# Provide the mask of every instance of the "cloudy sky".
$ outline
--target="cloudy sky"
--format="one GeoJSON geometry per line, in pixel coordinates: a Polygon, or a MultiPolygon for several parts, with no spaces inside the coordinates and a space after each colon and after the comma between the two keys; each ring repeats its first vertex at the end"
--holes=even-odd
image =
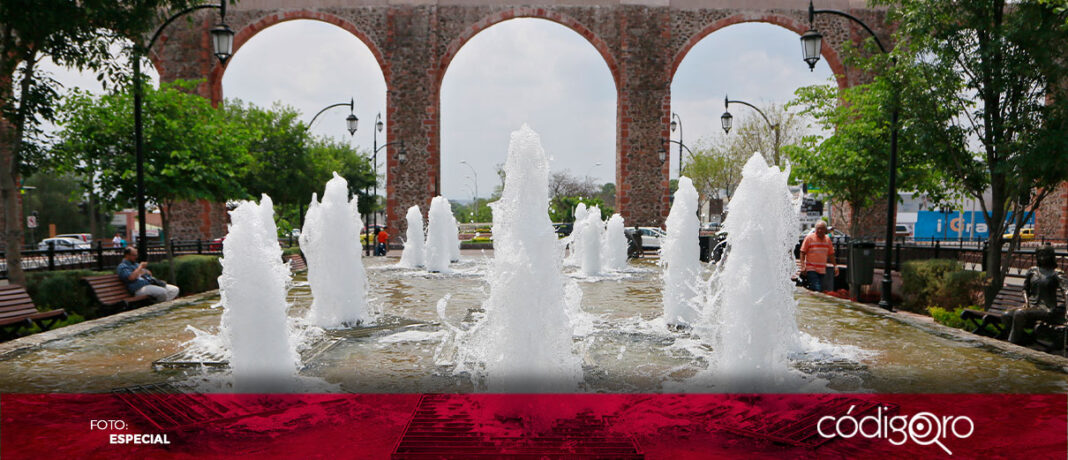
{"type": "MultiPolygon", "coordinates": [[[[505,161],[509,133],[525,122],[541,134],[544,146],[553,158],[553,169],[591,177],[600,182],[614,182],[616,93],[611,74],[602,57],[583,37],[562,25],[539,19],[516,19],[499,23],[476,35],[460,50],[444,76],[442,92],[442,193],[452,199],[469,199],[476,193],[486,197],[496,184],[495,164],[505,161]]],[[[348,108],[335,108],[321,115],[312,129],[315,134],[331,136],[370,151],[374,141],[373,124],[377,113],[385,113],[385,80],[369,49],[354,36],[335,26],[315,21],[299,20],[274,25],[255,36],[234,55],[223,78],[223,95],[265,106],[278,102],[300,109],[307,123],[323,107],[355,98],[360,127],[353,137],[344,129],[348,108]]],[[[828,82],[833,73],[822,59],[813,72],[803,63],[797,34],[770,24],[751,23],[731,26],[711,34],[694,47],[681,64],[671,85],[673,110],[682,118],[684,141],[689,146],[702,137],[723,136],[719,123],[725,94],[759,105],[788,102],[797,87],[828,82]]],[[[53,68],[57,78],[66,85],[99,90],[94,77],[53,68]]],[[[677,158],[672,158],[671,176],[676,177],[677,158]]],[[[743,107],[731,111],[737,117],[744,116],[743,107]]],[[[380,132],[379,146],[386,141],[380,132]]]]}

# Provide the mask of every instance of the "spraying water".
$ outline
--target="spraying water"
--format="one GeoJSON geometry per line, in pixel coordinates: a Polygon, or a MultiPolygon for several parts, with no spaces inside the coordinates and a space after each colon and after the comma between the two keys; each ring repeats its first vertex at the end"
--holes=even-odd
{"type": "Polygon", "coordinates": [[[598,206],[591,206],[583,221],[580,232],[577,236],[574,244],[578,247],[581,270],[584,275],[591,276],[601,274],[601,255],[602,235],[604,231],[604,225],[600,217],[601,214],[598,206]]]}
{"type": "Polygon", "coordinates": [[[296,376],[299,358],[288,331],[286,292],[291,280],[290,269],[281,260],[281,250],[278,244],[272,201],[267,195],[263,195],[260,204],[245,202],[232,211],[229,232],[223,244],[222,274],[219,278],[221,301],[224,308],[221,323],[222,334],[231,346],[230,366],[233,372],[235,390],[251,392],[260,391],[282,380],[288,380],[296,376]]]}
{"type": "Polygon", "coordinates": [[[400,261],[397,266],[408,268],[424,267],[426,258],[425,239],[422,214],[418,205],[409,208],[406,215],[407,224],[406,239],[400,261]]]}
{"type": "Polygon", "coordinates": [[[702,270],[699,258],[699,230],[700,224],[697,214],[698,194],[689,177],[680,177],[677,190],[666,223],[667,231],[661,252],[664,286],[663,294],[664,318],[667,324],[677,326],[693,326],[699,318],[701,309],[697,297],[697,289],[702,270]]]}
{"type": "Polygon", "coordinates": [[[607,270],[619,271],[625,269],[627,265],[627,254],[628,242],[625,233],[625,229],[624,220],[621,215],[617,213],[612,215],[610,219],[608,220],[603,238],[601,251],[603,268],[607,270]]]}
{"type": "Polygon", "coordinates": [[[461,254],[460,251],[460,243],[458,223],[454,215],[451,215],[451,227],[450,232],[451,240],[449,248],[450,248],[451,262],[459,262],[461,254]]]}
{"type": "Polygon", "coordinates": [[[797,239],[798,215],[788,188],[789,171],[780,171],[777,166],[769,166],[758,152],[752,156],[744,167],[742,180],[729,205],[729,213],[724,225],[728,232],[727,243],[731,248],[722,271],[714,275],[712,296],[704,326],[698,331],[713,347],[717,356],[712,372],[738,388],[772,387],[788,377],[787,354],[802,349],[795,315],[797,306],[789,276],[797,270],[792,251],[797,239]]]}
{"type": "Polygon", "coordinates": [[[482,365],[474,370],[475,376],[483,378],[487,390],[494,392],[567,392],[576,390],[583,377],[580,358],[572,352],[573,332],[565,297],[565,280],[561,273],[561,261],[556,235],[547,211],[549,202],[548,191],[549,163],[537,134],[526,125],[512,133],[508,156],[504,168],[506,179],[501,199],[492,204],[495,253],[488,277],[491,292],[484,304],[486,315],[460,342],[461,363],[472,361],[482,365]]]}
{"type": "Polygon", "coordinates": [[[586,204],[581,202],[577,204],[573,214],[574,216],[572,231],[568,236],[563,243],[569,250],[568,254],[563,263],[570,266],[581,265],[581,237],[586,224],[586,219],[588,212],[586,204]]]}
{"type": "Polygon", "coordinates": [[[328,180],[321,203],[314,194],[308,209],[300,238],[301,247],[307,259],[308,279],[314,299],[309,314],[309,320],[315,325],[325,328],[337,328],[345,325],[368,324],[372,319],[366,300],[367,279],[362,260],[359,235],[362,225],[357,207],[357,198],[348,199],[348,182],[335,172],[332,179],[328,180]]]}
{"type": "Polygon", "coordinates": [[[433,272],[450,272],[449,265],[452,259],[452,251],[451,247],[456,237],[456,226],[449,201],[443,196],[433,197],[428,215],[428,222],[426,241],[426,253],[427,257],[426,264],[427,270],[433,272]]]}

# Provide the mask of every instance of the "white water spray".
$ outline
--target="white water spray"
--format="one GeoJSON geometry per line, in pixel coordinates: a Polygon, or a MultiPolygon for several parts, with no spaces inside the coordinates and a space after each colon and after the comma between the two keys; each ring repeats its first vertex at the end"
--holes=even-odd
{"type": "Polygon", "coordinates": [[[406,239],[400,261],[397,266],[408,268],[415,268],[424,267],[426,258],[425,239],[422,214],[418,205],[417,205],[409,208],[406,215],[407,224],[406,239]]]}
{"type": "Polygon", "coordinates": [[[335,172],[332,179],[328,180],[321,203],[314,194],[308,209],[300,238],[301,248],[307,258],[308,278],[313,296],[309,319],[315,325],[325,328],[333,328],[360,323],[367,324],[373,320],[366,301],[367,279],[363,264],[359,236],[362,225],[357,207],[357,198],[348,199],[348,182],[335,172]]]}
{"type": "Polygon", "coordinates": [[[607,223],[603,238],[601,251],[603,268],[608,270],[619,271],[625,269],[627,265],[627,256],[628,242],[625,233],[625,227],[624,220],[620,214],[613,214],[607,223]]]}
{"type": "Polygon", "coordinates": [[[699,230],[700,224],[697,214],[698,194],[689,177],[680,177],[666,224],[667,232],[663,242],[660,262],[663,268],[664,287],[663,292],[664,318],[668,325],[683,326],[693,326],[699,318],[701,309],[696,288],[701,283],[700,279],[702,268],[699,258],[699,230]]]}
{"type": "Polygon", "coordinates": [[[451,262],[459,262],[461,256],[460,249],[459,227],[455,215],[451,215],[451,226],[450,233],[451,239],[449,249],[450,247],[451,262]]]}
{"type": "Polygon", "coordinates": [[[590,276],[601,274],[601,255],[602,235],[604,232],[604,224],[601,219],[601,212],[599,206],[591,206],[583,221],[580,232],[576,237],[575,243],[580,259],[581,272],[585,275],[590,276]]]}
{"type": "Polygon", "coordinates": [[[561,259],[556,235],[547,211],[549,202],[548,191],[549,163],[537,134],[526,125],[512,133],[505,167],[506,179],[501,199],[492,204],[495,252],[489,275],[490,294],[483,306],[487,315],[460,340],[460,363],[474,362],[473,377],[482,379],[488,392],[568,392],[576,390],[583,377],[580,358],[573,352],[573,329],[565,299],[565,280],[561,273],[561,259]]]}
{"type": "Polygon", "coordinates": [[[776,166],[769,166],[758,152],[752,156],[744,167],[742,180],[729,205],[729,213],[723,227],[728,231],[727,243],[731,248],[722,271],[714,275],[712,296],[706,317],[698,333],[713,346],[717,360],[710,372],[733,387],[746,389],[763,388],[771,389],[788,377],[787,354],[802,349],[795,315],[797,306],[790,277],[797,270],[792,251],[797,240],[798,214],[788,187],[789,170],[782,171],[776,166]]]}
{"type": "Polygon", "coordinates": [[[428,223],[426,239],[426,253],[427,257],[426,264],[427,270],[431,272],[450,272],[449,265],[452,259],[453,250],[450,246],[454,244],[456,236],[456,226],[449,201],[443,196],[433,197],[428,215],[428,223]]]}
{"type": "Polygon", "coordinates": [[[273,217],[273,205],[269,196],[263,194],[260,203],[244,202],[232,211],[229,231],[223,245],[222,274],[219,278],[221,302],[224,308],[221,323],[221,333],[231,346],[230,366],[233,372],[234,387],[237,391],[252,392],[267,390],[282,381],[287,381],[296,376],[299,359],[287,325],[287,309],[286,294],[291,278],[289,267],[281,261],[281,251],[277,239],[277,230],[273,217]]]}

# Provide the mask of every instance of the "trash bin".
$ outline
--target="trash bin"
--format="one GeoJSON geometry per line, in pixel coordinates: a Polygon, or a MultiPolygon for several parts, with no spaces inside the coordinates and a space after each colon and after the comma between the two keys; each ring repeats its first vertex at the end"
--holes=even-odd
{"type": "Polygon", "coordinates": [[[848,258],[848,280],[851,286],[858,286],[868,284],[872,284],[875,265],[875,243],[866,241],[856,241],[850,243],[848,258]]]}

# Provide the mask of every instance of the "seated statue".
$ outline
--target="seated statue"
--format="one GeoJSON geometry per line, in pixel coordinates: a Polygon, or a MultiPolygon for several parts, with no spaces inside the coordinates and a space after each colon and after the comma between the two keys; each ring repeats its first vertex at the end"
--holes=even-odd
{"type": "Polygon", "coordinates": [[[1008,311],[1002,318],[1006,328],[1010,331],[1008,339],[1011,343],[1022,344],[1027,340],[1024,330],[1034,325],[1036,321],[1059,322],[1064,321],[1065,311],[1065,306],[1058,303],[1058,291],[1068,289],[1068,280],[1063,272],[1057,268],[1054,250],[1050,245],[1046,244],[1036,250],[1036,256],[1037,266],[1030,268],[1026,274],[1024,282],[1024,295],[1025,305],[1008,311]]]}

